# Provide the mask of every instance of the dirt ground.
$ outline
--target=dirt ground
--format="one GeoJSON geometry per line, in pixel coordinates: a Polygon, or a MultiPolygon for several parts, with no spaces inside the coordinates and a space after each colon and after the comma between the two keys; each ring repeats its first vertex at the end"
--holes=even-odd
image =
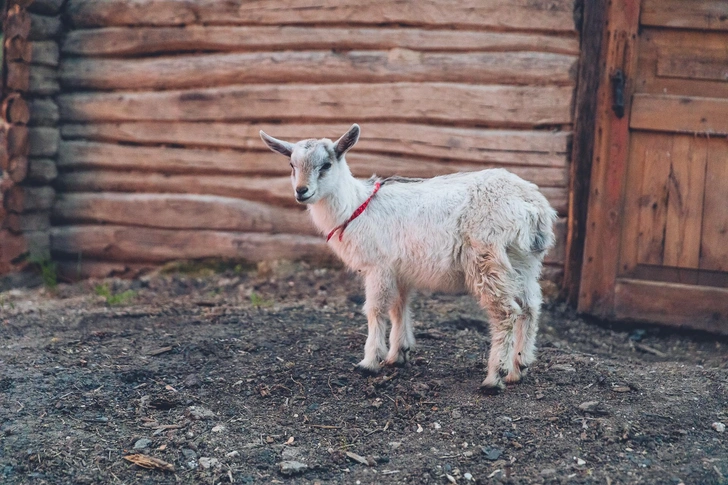
{"type": "Polygon", "coordinates": [[[13,290],[0,294],[0,484],[205,483],[595,483],[728,484],[728,432],[717,431],[728,422],[728,341],[710,336],[639,326],[612,326],[579,318],[560,303],[545,307],[539,339],[539,359],[523,383],[494,396],[479,393],[489,339],[484,315],[468,296],[418,295],[415,304],[417,346],[412,364],[368,378],[357,373],[352,365],[361,359],[366,332],[361,286],[354,275],[335,269],[316,269],[283,263],[254,270],[238,267],[207,269],[188,265],[133,281],[113,280],[87,282],[50,289],[13,290]],[[162,460],[152,470],[139,467],[125,458],[136,453],[162,460]]]}

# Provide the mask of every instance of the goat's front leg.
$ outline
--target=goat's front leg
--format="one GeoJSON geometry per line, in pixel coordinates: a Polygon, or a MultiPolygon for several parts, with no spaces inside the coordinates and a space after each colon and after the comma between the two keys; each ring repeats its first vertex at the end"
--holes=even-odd
{"type": "Polygon", "coordinates": [[[365,310],[368,321],[368,335],[366,343],[364,359],[357,365],[362,370],[368,372],[377,372],[380,368],[380,361],[385,358],[387,351],[385,338],[386,328],[385,316],[396,294],[396,281],[389,273],[382,271],[374,271],[367,274],[365,280],[366,301],[365,310]]]}
{"type": "Polygon", "coordinates": [[[409,359],[409,352],[413,349],[415,342],[411,313],[409,306],[409,300],[410,292],[408,287],[400,285],[395,299],[389,313],[392,324],[389,340],[389,352],[385,360],[385,364],[393,366],[404,365],[409,359]]]}

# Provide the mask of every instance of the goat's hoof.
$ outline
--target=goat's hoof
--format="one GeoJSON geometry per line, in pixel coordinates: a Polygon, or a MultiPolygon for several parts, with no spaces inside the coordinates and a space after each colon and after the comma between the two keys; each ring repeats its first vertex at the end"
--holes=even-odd
{"type": "Polygon", "coordinates": [[[376,375],[380,371],[380,367],[378,365],[374,366],[366,364],[362,361],[355,366],[355,369],[362,375],[367,377],[376,375]]]}
{"type": "Polygon", "coordinates": [[[485,394],[492,395],[497,394],[504,390],[505,386],[502,381],[498,380],[496,381],[490,380],[487,378],[481,383],[480,388],[481,392],[485,394]]]}
{"type": "Polygon", "coordinates": [[[385,365],[395,367],[404,367],[410,360],[410,350],[408,349],[401,348],[396,355],[392,357],[388,357],[384,362],[385,365]]]}
{"type": "Polygon", "coordinates": [[[523,376],[520,372],[512,371],[512,372],[505,376],[504,380],[506,384],[516,384],[521,382],[523,376]]]}

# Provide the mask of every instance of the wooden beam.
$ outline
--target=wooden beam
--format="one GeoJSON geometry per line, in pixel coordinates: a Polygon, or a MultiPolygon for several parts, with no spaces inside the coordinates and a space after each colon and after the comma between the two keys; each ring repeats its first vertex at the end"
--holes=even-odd
{"type": "Polygon", "coordinates": [[[334,52],[330,50],[317,51],[287,51],[185,55],[133,59],[65,58],[60,67],[60,79],[65,88],[109,90],[179,89],[253,83],[292,83],[451,82],[456,83],[572,86],[576,56],[538,52],[438,53],[423,53],[410,50],[334,52]]]}
{"type": "Polygon", "coordinates": [[[117,27],[69,30],[62,42],[62,49],[65,54],[85,56],[134,56],[175,52],[224,51],[249,51],[320,50],[333,49],[344,51],[354,50],[409,49],[425,52],[431,51],[464,52],[543,52],[576,55],[580,52],[577,38],[550,35],[466,30],[434,30],[411,28],[402,28],[286,26],[226,26],[188,25],[184,27],[117,27]]]}
{"type": "Polygon", "coordinates": [[[466,27],[552,31],[574,33],[574,23],[572,18],[573,0],[555,0],[545,3],[534,2],[529,0],[494,0],[487,2],[468,0],[457,2],[442,0],[425,0],[414,4],[381,0],[363,2],[331,0],[232,0],[222,3],[217,0],[137,0],[130,4],[127,0],[68,0],[65,11],[75,27],[100,27],[124,25],[149,25],[159,26],[199,24],[256,24],[260,25],[311,24],[380,24],[461,28],[466,27]]]}
{"type": "Polygon", "coordinates": [[[616,283],[615,304],[615,316],[619,318],[662,323],[675,327],[701,330],[728,335],[728,289],[627,279],[618,279],[616,283]]]}
{"type": "Polygon", "coordinates": [[[25,187],[16,185],[10,188],[4,195],[4,207],[10,212],[20,213],[32,211],[48,210],[52,207],[55,199],[55,192],[53,188],[47,186],[43,187],[25,187]]]}
{"type": "Polygon", "coordinates": [[[640,22],[645,25],[679,28],[687,28],[705,30],[719,30],[728,31],[728,4],[723,0],[704,0],[696,1],[674,0],[644,0],[640,22]]]}
{"type": "Polygon", "coordinates": [[[177,230],[105,225],[57,226],[51,229],[51,250],[56,256],[77,257],[108,261],[149,262],[162,262],[183,259],[223,258],[256,261],[280,259],[298,260],[302,259],[320,262],[332,262],[336,259],[326,246],[325,238],[302,235],[248,233],[199,230],[177,230]]]}
{"type": "Polygon", "coordinates": [[[60,56],[58,43],[54,40],[50,40],[46,41],[40,41],[30,42],[32,63],[55,67],[59,65],[59,60],[60,56]]]}
{"type": "Polygon", "coordinates": [[[624,0],[608,4],[607,27],[604,31],[602,69],[597,94],[596,126],[589,195],[584,251],[578,307],[579,311],[591,313],[604,317],[612,316],[614,311],[614,292],[622,230],[622,219],[624,182],[626,174],[629,140],[629,128],[628,123],[631,106],[630,101],[634,87],[632,82],[637,57],[636,44],[639,21],[640,0],[624,0]],[[612,78],[618,70],[623,72],[627,81],[624,91],[625,105],[624,112],[628,116],[618,117],[612,109],[612,78]]]}
{"type": "Polygon", "coordinates": [[[29,73],[29,83],[28,92],[31,94],[41,96],[54,95],[60,91],[60,86],[58,80],[58,73],[56,68],[48,66],[38,65],[31,65],[29,73]]]}
{"type": "Polygon", "coordinates": [[[58,107],[52,98],[31,98],[28,102],[30,113],[30,118],[29,123],[33,126],[57,126],[60,116],[58,107]]]}
{"type": "Polygon", "coordinates": [[[31,25],[28,39],[34,41],[54,39],[58,38],[61,34],[63,30],[63,26],[61,21],[60,16],[47,16],[35,14],[30,14],[31,25]]]}
{"type": "Polygon", "coordinates": [[[207,195],[180,194],[105,193],[69,193],[60,195],[53,207],[53,217],[56,222],[62,224],[101,223],[173,229],[200,229],[251,232],[284,233],[318,235],[303,208],[287,209],[241,199],[207,195]]]}
{"type": "Polygon", "coordinates": [[[51,157],[57,155],[60,141],[60,131],[58,128],[50,127],[31,127],[29,130],[29,143],[30,147],[29,152],[29,156],[44,157],[51,157]]]}
{"type": "Polygon", "coordinates": [[[43,184],[48,184],[56,178],[58,174],[55,161],[53,159],[45,158],[31,158],[29,161],[27,179],[31,182],[43,184]]]}
{"type": "MultiPolygon", "coordinates": [[[[570,133],[564,132],[454,128],[416,124],[392,123],[363,123],[362,135],[353,153],[369,153],[392,154],[420,157],[426,160],[440,160],[444,159],[510,165],[564,167],[568,164],[566,154],[570,133]]],[[[276,137],[292,141],[325,137],[336,139],[349,129],[350,124],[286,124],[278,125],[251,123],[179,122],[162,123],[156,122],[130,122],[122,123],[65,124],[61,127],[63,138],[68,139],[78,138],[96,141],[200,147],[231,148],[260,151],[263,147],[259,134],[260,129],[276,137]]]]}
{"type": "Polygon", "coordinates": [[[249,85],[179,91],[92,93],[61,94],[57,98],[63,121],[178,121],[307,120],[341,120],[362,122],[374,120],[458,123],[476,125],[506,125],[522,127],[567,124],[571,122],[571,102],[573,91],[571,87],[533,86],[470,85],[446,83],[388,83],[384,84],[249,85]]]}
{"type": "Polygon", "coordinates": [[[585,240],[592,158],[594,153],[594,141],[597,107],[597,92],[602,73],[603,65],[600,61],[602,54],[603,33],[606,27],[607,0],[582,1],[583,9],[583,22],[580,27],[581,37],[581,50],[576,92],[574,128],[569,181],[569,196],[568,231],[566,249],[563,288],[567,301],[572,304],[576,304],[578,300],[585,240]]]}
{"type": "Polygon", "coordinates": [[[696,135],[728,135],[728,99],[718,98],[645,94],[635,94],[633,98],[633,106],[630,121],[630,127],[634,129],[688,133],[696,135]],[[670,112],[670,117],[664,114],[670,112]]]}

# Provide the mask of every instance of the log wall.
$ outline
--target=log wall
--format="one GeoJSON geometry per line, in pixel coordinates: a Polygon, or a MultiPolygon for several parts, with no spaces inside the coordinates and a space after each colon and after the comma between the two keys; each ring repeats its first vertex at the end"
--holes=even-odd
{"type": "MultiPolygon", "coordinates": [[[[362,139],[348,158],[355,176],[398,175],[423,177],[502,166],[539,185],[563,218],[567,213],[573,100],[579,48],[573,17],[574,0],[424,0],[415,2],[316,0],[66,0],[63,13],[68,25],[58,54],[49,43],[33,43],[37,67],[31,70],[31,90],[40,96],[30,103],[39,123],[60,126],[60,137],[49,130],[36,130],[31,173],[51,171],[50,159],[57,153],[58,178],[54,181],[59,197],[53,211],[52,249],[55,257],[71,262],[78,276],[121,272],[174,259],[216,256],[257,260],[281,257],[331,258],[322,239],[315,233],[302,210],[293,203],[285,160],[265,150],[256,132],[261,128],[280,138],[339,137],[354,121],[362,126],[362,139]]],[[[549,276],[559,279],[564,261],[565,219],[558,223],[559,245],[549,256],[549,276]]],[[[42,25],[47,33],[62,28],[49,20],[42,25]]]]}
{"type": "Polygon", "coordinates": [[[60,143],[58,108],[52,98],[58,91],[57,70],[60,57],[60,51],[57,39],[60,33],[60,12],[63,0],[39,0],[38,2],[10,1],[3,17],[3,68],[4,78],[1,111],[0,186],[0,275],[27,269],[30,261],[47,260],[50,256],[50,213],[55,200],[55,191],[50,185],[57,173],[55,159],[60,143]]]}

